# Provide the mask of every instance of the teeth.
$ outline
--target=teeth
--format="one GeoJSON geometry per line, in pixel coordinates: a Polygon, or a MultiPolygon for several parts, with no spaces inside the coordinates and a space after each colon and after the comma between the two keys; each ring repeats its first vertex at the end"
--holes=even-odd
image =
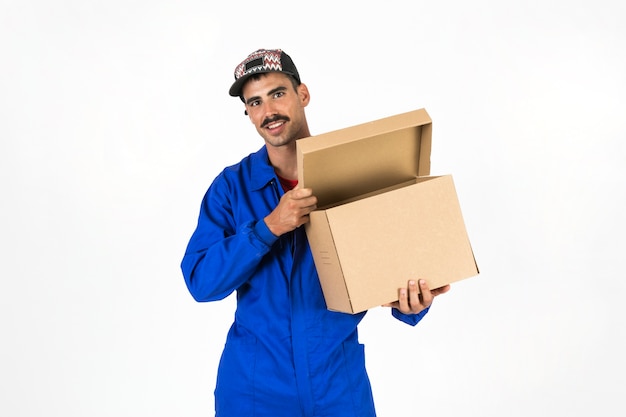
{"type": "Polygon", "coordinates": [[[270,129],[273,129],[278,127],[282,125],[284,123],[282,122],[278,122],[276,123],[272,123],[268,125],[269,130],[270,129]]]}

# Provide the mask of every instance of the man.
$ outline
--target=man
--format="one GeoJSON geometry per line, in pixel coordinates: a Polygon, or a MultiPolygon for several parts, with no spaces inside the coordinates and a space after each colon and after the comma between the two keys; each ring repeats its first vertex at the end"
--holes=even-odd
{"type": "MultiPolygon", "coordinates": [[[[243,100],[246,113],[265,143],[263,147],[237,164],[226,168],[214,179],[202,201],[198,223],[186,250],[181,266],[189,292],[199,302],[221,300],[236,290],[237,306],[234,322],[229,331],[219,367],[215,393],[216,416],[317,417],[365,417],[376,416],[369,380],[366,372],[363,347],[358,341],[357,326],[366,313],[352,315],[329,311],[326,306],[303,226],[318,203],[313,190],[297,188],[296,139],[311,136],[304,111],[311,97],[290,57],[282,50],[256,50],[235,68],[235,81],[228,93],[243,100]]],[[[394,317],[411,325],[417,324],[427,312],[435,296],[448,290],[449,286],[430,291],[422,280],[399,290],[399,301],[390,305],[394,317]],[[418,295],[417,284],[421,285],[422,295],[418,295]]]]}

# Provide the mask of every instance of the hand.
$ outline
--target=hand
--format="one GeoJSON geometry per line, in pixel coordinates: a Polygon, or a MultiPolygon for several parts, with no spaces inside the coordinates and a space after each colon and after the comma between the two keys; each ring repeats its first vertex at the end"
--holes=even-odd
{"type": "Polygon", "coordinates": [[[399,300],[392,303],[385,304],[384,306],[398,309],[402,314],[417,314],[430,306],[436,296],[445,293],[451,289],[450,284],[433,290],[429,289],[425,280],[421,279],[419,281],[419,292],[417,287],[418,283],[411,279],[408,283],[408,288],[401,288],[398,290],[399,294],[399,300]]]}
{"type": "Polygon", "coordinates": [[[317,208],[317,199],[313,194],[310,188],[299,189],[297,187],[285,193],[281,198],[278,205],[264,220],[271,232],[276,236],[280,236],[295,229],[309,221],[309,214],[317,208]]]}

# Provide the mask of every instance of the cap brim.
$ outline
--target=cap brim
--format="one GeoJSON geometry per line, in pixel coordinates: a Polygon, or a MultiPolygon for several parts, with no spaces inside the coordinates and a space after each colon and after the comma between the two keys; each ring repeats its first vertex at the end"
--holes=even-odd
{"type": "Polygon", "coordinates": [[[275,71],[269,70],[267,71],[259,71],[252,73],[246,74],[241,77],[235,81],[232,85],[229,90],[229,95],[235,97],[240,97],[242,93],[242,88],[245,83],[251,76],[256,75],[269,73],[274,72],[281,73],[297,79],[298,77],[294,74],[290,72],[286,71],[275,71]]]}
{"type": "Polygon", "coordinates": [[[246,74],[235,81],[232,85],[229,90],[229,95],[234,97],[238,97],[241,96],[241,93],[243,85],[248,79],[253,74],[246,74]]]}

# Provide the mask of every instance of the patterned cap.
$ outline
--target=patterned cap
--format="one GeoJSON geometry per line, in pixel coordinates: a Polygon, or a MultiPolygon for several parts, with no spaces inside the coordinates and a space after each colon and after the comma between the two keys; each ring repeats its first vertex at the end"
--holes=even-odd
{"type": "Polygon", "coordinates": [[[241,92],[243,85],[249,77],[255,74],[274,72],[281,72],[289,75],[293,77],[300,83],[300,78],[297,70],[291,58],[283,51],[279,49],[272,50],[260,49],[250,54],[242,63],[237,66],[234,73],[235,81],[229,91],[230,95],[236,97],[241,96],[241,92]]]}

